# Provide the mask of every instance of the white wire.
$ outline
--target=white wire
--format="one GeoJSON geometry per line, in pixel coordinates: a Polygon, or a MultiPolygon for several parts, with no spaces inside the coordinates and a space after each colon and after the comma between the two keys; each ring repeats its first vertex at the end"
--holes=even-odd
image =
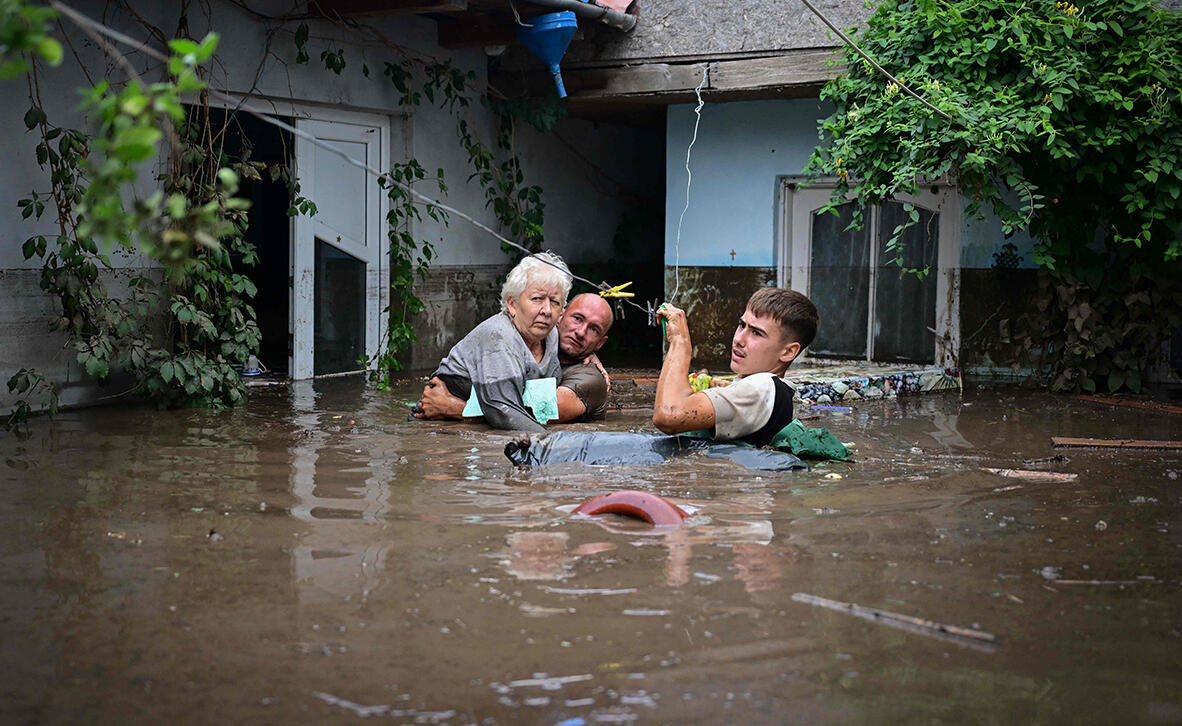
{"type": "Polygon", "coordinates": [[[675,289],[669,298],[670,302],[676,302],[680,287],[679,270],[679,259],[680,241],[683,222],[690,205],[690,194],[692,183],[692,172],[690,166],[691,153],[697,137],[701,116],[701,110],[704,104],[701,94],[702,89],[707,81],[709,70],[717,64],[711,63],[703,65],[701,80],[695,90],[697,102],[694,112],[696,117],[694,125],[692,137],[686,152],[685,168],[687,176],[685,205],[679,218],[675,240],[675,289]]]}

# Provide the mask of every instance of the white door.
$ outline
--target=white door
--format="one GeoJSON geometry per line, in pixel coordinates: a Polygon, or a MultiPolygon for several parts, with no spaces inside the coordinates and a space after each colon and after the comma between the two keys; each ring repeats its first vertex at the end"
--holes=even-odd
{"type": "MultiPolygon", "coordinates": [[[[292,241],[292,378],[297,379],[362,369],[357,360],[363,355],[376,356],[382,329],[382,311],[388,294],[383,283],[388,277],[384,255],[386,244],[384,233],[385,199],[374,176],[331,151],[296,136],[296,174],[301,186],[300,194],[315,204],[317,211],[313,216],[299,215],[293,218],[292,241]]],[[[379,117],[368,117],[357,122],[296,119],[296,127],[315,136],[318,140],[375,170],[387,168],[389,124],[379,117]]]]}
{"type": "Polygon", "coordinates": [[[942,186],[917,197],[901,198],[868,210],[861,229],[851,229],[853,202],[848,202],[832,212],[820,213],[831,197],[833,189],[818,185],[801,188],[789,179],[781,192],[783,206],[780,283],[807,294],[818,307],[822,324],[809,351],[810,355],[889,362],[908,362],[956,365],[958,346],[959,199],[954,190],[942,186]],[[903,233],[902,268],[886,245],[896,227],[910,216],[905,204],[913,206],[920,220],[903,233]],[[929,270],[927,276],[904,272],[903,267],[929,270]]]}

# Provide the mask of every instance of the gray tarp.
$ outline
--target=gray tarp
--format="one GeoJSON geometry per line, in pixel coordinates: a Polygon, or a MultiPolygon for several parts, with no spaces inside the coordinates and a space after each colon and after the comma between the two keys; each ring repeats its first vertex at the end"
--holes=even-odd
{"type": "Polygon", "coordinates": [[[790,453],[716,441],[699,437],[623,432],[589,432],[563,431],[540,437],[511,442],[505,449],[506,456],[516,465],[535,466],[571,462],[606,465],[621,464],[653,465],[671,457],[698,450],[710,458],[725,458],[750,469],[769,471],[808,470],[808,465],[790,453]]]}

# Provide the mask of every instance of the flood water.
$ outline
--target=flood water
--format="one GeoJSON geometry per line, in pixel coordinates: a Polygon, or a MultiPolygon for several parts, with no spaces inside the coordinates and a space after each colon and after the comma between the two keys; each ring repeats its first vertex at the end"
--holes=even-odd
{"type": "MultiPolygon", "coordinates": [[[[471,425],[406,422],[407,402],[418,397],[417,384],[383,394],[348,379],[254,391],[245,410],[88,409],[34,421],[28,439],[0,436],[0,684],[3,723],[338,723],[368,718],[399,723],[898,723],[1179,723],[1182,706],[1182,452],[1051,449],[1051,435],[1182,440],[1182,417],[1011,389],[976,390],[859,403],[854,411],[798,410],[856,446],[857,462],[818,466],[808,473],[766,474],[696,455],[655,466],[513,468],[502,453],[509,436],[471,425]],[[566,512],[593,495],[624,488],[650,490],[696,510],[685,526],[663,533],[636,521],[572,519],[566,512]],[[992,642],[864,618],[813,604],[808,595],[993,634],[992,642]],[[983,466],[1078,473],[1074,482],[1004,478],[983,466]],[[1069,461],[1026,463],[1060,453],[1069,461]]],[[[652,429],[645,411],[631,410],[584,429],[652,429]]]]}

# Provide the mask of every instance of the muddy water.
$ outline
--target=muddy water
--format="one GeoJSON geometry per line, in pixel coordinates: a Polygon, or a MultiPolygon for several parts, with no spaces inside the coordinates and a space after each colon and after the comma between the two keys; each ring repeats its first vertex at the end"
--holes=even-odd
{"type": "MultiPolygon", "coordinates": [[[[27,440],[0,437],[0,658],[3,722],[194,723],[347,722],[367,717],[410,723],[510,723],[1055,722],[1179,722],[1182,715],[1182,454],[1069,450],[1067,463],[1022,464],[1051,455],[1050,435],[1182,439],[1182,418],[1024,392],[984,391],[862,403],[854,412],[814,411],[808,425],[825,425],[856,445],[859,463],[828,465],[803,474],[761,474],[697,456],[655,467],[512,469],[502,453],[507,436],[463,424],[407,424],[405,401],[417,395],[412,387],[380,395],[351,380],[256,391],[247,409],[229,412],[110,409],[74,412],[35,422],[27,440]],[[618,488],[650,489],[697,509],[687,526],[663,535],[636,523],[573,521],[565,512],[591,495],[618,488]],[[898,627],[809,604],[797,593],[852,603],[994,634],[993,643],[898,627]],[[980,468],[1039,468],[1079,474],[1074,482],[1005,479],[980,468]]],[[[605,428],[645,427],[644,412],[614,413],[605,428]]]]}

